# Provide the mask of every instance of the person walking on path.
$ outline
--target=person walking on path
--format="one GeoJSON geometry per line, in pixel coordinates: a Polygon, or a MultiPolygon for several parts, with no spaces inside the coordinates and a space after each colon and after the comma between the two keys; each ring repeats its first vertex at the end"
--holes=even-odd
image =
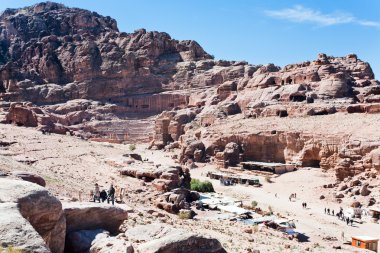
{"type": "Polygon", "coordinates": [[[100,204],[100,191],[99,186],[96,182],[95,185],[95,187],[93,199],[95,203],[96,201],[97,200],[98,200],[100,204]]]}
{"type": "Polygon", "coordinates": [[[108,204],[111,200],[112,204],[113,205],[114,205],[114,201],[115,195],[114,197],[115,193],[115,187],[114,189],[113,184],[111,184],[108,192],[108,197],[107,202],[108,204]]]}
{"type": "Polygon", "coordinates": [[[107,194],[105,190],[102,190],[100,193],[100,200],[101,198],[102,202],[106,202],[105,201],[107,198],[107,194]]]}

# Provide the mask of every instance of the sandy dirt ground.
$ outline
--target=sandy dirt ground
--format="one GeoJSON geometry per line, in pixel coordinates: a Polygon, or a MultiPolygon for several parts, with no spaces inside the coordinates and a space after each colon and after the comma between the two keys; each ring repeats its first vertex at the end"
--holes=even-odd
{"type": "MultiPolygon", "coordinates": [[[[151,187],[137,179],[120,176],[114,162],[121,163],[125,159],[123,155],[131,152],[129,145],[92,142],[83,140],[75,137],[51,134],[45,135],[33,129],[8,125],[0,125],[0,136],[3,143],[0,148],[0,170],[27,170],[38,174],[46,179],[47,187],[55,195],[65,201],[78,199],[81,191],[83,200],[88,199],[88,194],[95,182],[99,183],[101,189],[107,189],[110,183],[114,183],[118,187],[127,188],[127,204],[135,209],[135,213],[131,217],[127,224],[160,222],[199,233],[217,237],[229,252],[250,252],[254,249],[258,249],[262,252],[360,252],[348,245],[343,245],[341,234],[343,230],[346,241],[353,235],[363,235],[380,236],[380,226],[372,223],[356,224],[352,227],[347,225],[335,217],[324,214],[324,207],[339,210],[339,205],[328,198],[319,201],[320,194],[328,194],[328,189],[323,189],[321,185],[334,182],[334,176],[332,172],[323,172],[318,169],[302,169],[273,178],[273,183],[266,183],[263,177],[259,180],[264,184],[261,188],[240,185],[234,186],[220,186],[219,181],[211,180],[216,191],[248,204],[255,200],[262,209],[272,207],[274,213],[279,213],[296,221],[297,229],[309,237],[309,241],[302,243],[287,240],[279,232],[266,229],[260,232],[245,232],[253,226],[227,221],[211,221],[204,219],[219,214],[215,211],[209,211],[199,212],[198,218],[194,220],[181,220],[175,215],[168,214],[154,207],[154,200],[160,193],[152,191],[151,187]],[[297,192],[297,200],[290,202],[288,198],[292,192],[297,192]],[[336,237],[338,241],[327,241],[322,239],[327,236],[336,237]],[[332,250],[332,245],[343,246],[342,250],[332,250]],[[301,202],[307,202],[308,208],[303,210],[301,202]],[[152,213],[161,213],[161,215],[152,215],[152,213]]],[[[150,163],[165,165],[171,165],[175,162],[170,158],[173,153],[167,153],[156,150],[147,150],[147,145],[137,145],[133,152],[138,153],[150,163]]],[[[213,165],[198,164],[198,168],[190,170],[192,177],[206,180],[207,171],[215,169],[213,165]]]]}
{"type": "Polygon", "coordinates": [[[327,183],[331,183],[335,182],[333,173],[325,172],[315,168],[307,169],[303,169],[293,172],[284,174],[276,178],[272,179],[273,183],[268,183],[262,178],[258,177],[263,186],[259,188],[255,187],[242,185],[226,186],[220,185],[219,180],[211,180],[205,176],[207,171],[212,171],[216,169],[212,166],[206,166],[192,170],[192,176],[204,180],[208,180],[212,182],[216,191],[243,201],[248,205],[253,201],[257,201],[260,208],[267,209],[270,205],[274,213],[279,213],[288,217],[296,221],[297,229],[310,237],[310,241],[315,241],[320,242],[322,238],[329,236],[341,239],[342,231],[347,239],[355,235],[367,235],[375,237],[379,237],[380,233],[380,228],[378,224],[370,223],[361,224],[354,222],[353,226],[349,225],[335,217],[324,213],[324,208],[334,209],[337,213],[340,207],[345,208],[348,207],[331,200],[319,200],[319,196],[327,190],[321,186],[327,183]],[[293,193],[297,194],[296,200],[289,201],[289,196],[293,193]],[[307,209],[302,208],[302,202],[307,202],[307,209]]]}

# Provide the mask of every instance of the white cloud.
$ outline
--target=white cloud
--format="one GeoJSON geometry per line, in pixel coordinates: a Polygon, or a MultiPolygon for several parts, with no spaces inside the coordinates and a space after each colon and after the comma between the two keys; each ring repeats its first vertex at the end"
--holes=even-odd
{"type": "Polygon", "coordinates": [[[369,21],[365,20],[357,20],[357,23],[364,26],[370,26],[380,28],[380,22],[369,21]]]}
{"type": "Polygon", "coordinates": [[[360,25],[380,28],[380,22],[371,21],[358,19],[351,14],[338,12],[331,14],[324,14],[319,11],[304,7],[300,5],[296,5],[295,7],[278,10],[269,10],[265,11],[265,15],[272,17],[291,21],[292,22],[303,23],[307,22],[309,23],[313,23],[324,26],[328,26],[342,24],[356,24],[360,25]]]}

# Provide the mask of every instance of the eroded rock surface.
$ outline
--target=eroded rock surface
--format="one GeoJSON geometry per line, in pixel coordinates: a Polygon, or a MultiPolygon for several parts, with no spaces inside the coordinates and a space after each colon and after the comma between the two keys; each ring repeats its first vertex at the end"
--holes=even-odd
{"type": "Polygon", "coordinates": [[[5,216],[2,215],[2,228],[13,228],[9,231],[3,230],[0,234],[2,242],[18,248],[35,252],[49,252],[49,248],[54,253],[62,253],[64,249],[64,245],[66,230],[66,221],[62,210],[62,206],[59,200],[54,197],[46,190],[42,187],[36,184],[18,180],[6,179],[0,178],[0,198],[5,216]]]}
{"type": "Polygon", "coordinates": [[[148,225],[137,226],[127,231],[126,236],[133,242],[137,241],[140,245],[136,248],[138,253],[148,253],[171,252],[193,253],[197,252],[202,253],[219,253],[226,252],[223,248],[218,240],[194,234],[160,224],[152,224],[148,225]]]}
{"type": "Polygon", "coordinates": [[[15,203],[0,203],[0,210],[1,213],[0,218],[0,240],[4,246],[10,245],[22,250],[40,253],[49,253],[51,252],[46,243],[41,236],[36,231],[33,227],[20,213],[15,203]]]}
{"type": "Polygon", "coordinates": [[[95,203],[71,202],[73,203],[64,203],[63,205],[64,213],[66,218],[67,226],[67,233],[80,230],[86,230],[103,229],[112,233],[117,233],[121,224],[128,218],[128,214],[131,210],[130,208],[124,205],[113,206],[109,204],[95,203]]]}
{"type": "MultiPolygon", "coordinates": [[[[63,134],[67,132],[82,137],[114,142],[154,140],[154,145],[161,148],[171,142],[176,141],[190,128],[211,126],[215,121],[242,114],[245,118],[315,116],[342,112],[355,113],[380,113],[380,89],[369,64],[352,54],[342,57],[335,57],[319,54],[316,60],[287,65],[283,68],[273,65],[252,65],[242,61],[232,61],[214,60],[195,40],[177,41],[164,32],[150,32],[143,29],[130,33],[120,32],[114,19],[85,10],[66,7],[60,4],[48,2],[20,9],[7,9],[0,17],[0,22],[3,35],[0,39],[3,47],[0,53],[0,97],[5,102],[1,105],[6,115],[4,122],[39,128],[44,131],[63,134]],[[166,110],[175,110],[159,116],[154,127],[152,117],[166,110]]],[[[196,160],[204,160],[201,150],[196,153],[196,160]]]]}

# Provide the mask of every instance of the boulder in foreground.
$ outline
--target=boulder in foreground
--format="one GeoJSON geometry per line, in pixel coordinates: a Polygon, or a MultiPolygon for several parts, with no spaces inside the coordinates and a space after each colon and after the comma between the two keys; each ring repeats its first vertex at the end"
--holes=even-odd
{"type": "Polygon", "coordinates": [[[63,203],[64,212],[66,217],[67,225],[67,233],[80,230],[88,230],[103,229],[108,231],[112,233],[117,233],[121,224],[128,218],[128,213],[132,210],[125,205],[118,205],[113,206],[109,204],[97,203],[92,203],[75,202],[71,203],[63,203]]]}

